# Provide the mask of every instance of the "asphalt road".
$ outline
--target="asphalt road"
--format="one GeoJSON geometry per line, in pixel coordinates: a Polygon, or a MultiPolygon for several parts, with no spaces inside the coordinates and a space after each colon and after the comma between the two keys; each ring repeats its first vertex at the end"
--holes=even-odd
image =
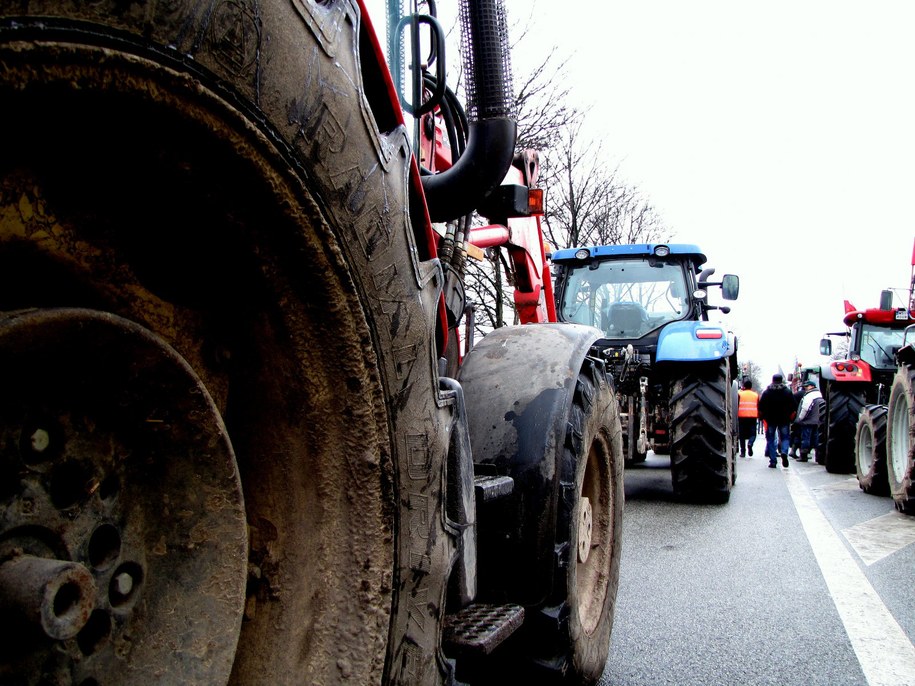
{"type": "Polygon", "coordinates": [[[650,454],[645,464],[626,470],[623,555],[611,652],[600,686],[764,686],[915,686],[915,518],[895,513],[891,499],[862,493],[853,475],[829,475],[821,465],[790,460],[789,468],[770,469],[757,440],[756,457],[738,460],[737,481],[728,504],[717,506],[679,503],[673,499],[668,458],[650,454]]]}

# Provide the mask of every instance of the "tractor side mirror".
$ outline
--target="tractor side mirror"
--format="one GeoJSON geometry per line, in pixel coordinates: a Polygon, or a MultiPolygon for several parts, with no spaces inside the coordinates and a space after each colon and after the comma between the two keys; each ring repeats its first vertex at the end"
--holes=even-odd
{"type": "Polygon", "coordinates": [[[823,338],[820,342],[820,354],[826,356],[831,356],[832,350],[831,340],[827,338],[823,338]]]}
{"type": "Polygon", "coordinates": [[[725,274],[722,279],[722,297],[726,300],[735,300],[738,298],[739,288],[739,277],[731,274],[725,274]]]}

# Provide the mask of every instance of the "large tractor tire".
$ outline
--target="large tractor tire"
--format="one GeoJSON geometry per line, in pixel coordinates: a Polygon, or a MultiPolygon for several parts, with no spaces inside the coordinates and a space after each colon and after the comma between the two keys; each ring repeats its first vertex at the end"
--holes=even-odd
{"type": "Polygon", "coordinates": [[[887,435],[887,405],[865,405],[859,416],[855,440],[855,455],[856,471],[859,487],[866,493],[881,496],[888,495],[886,439],[887,435]]]}
{"type": "Polygon", "coordinates": [[[714,503],[728,502],[734,479],[734,432],[731,424],[737,420],[732,411],[730,368],[727,361],[679,365],[670,372],[672,378],[670,400],[671,434],[671,468],[674,493],[679,497],[690,500],[714,503]]]}
{"type": "Polygon", "coordinates": [[[865,404],[864,392],[852,390],[833,383],[828,395],[826,450],[824,465],[827,472],[841,474],[853,473],[855,469],[855,435],[859,415],[865,404]]]}
{"type": "Polygon", "coordinates": [[[516,603],[525,607],[525,623],[505,647],[505,661],[485,666],[484,683],[524,680],[528,683],[596,684],[608,656],[618,582],[622,535],[623,485],[623,456],[619,410],[612,383],[601,362],[585,355],[600,332],[583,326],[547,325],[501,328],[487,335],[468,356],[460,376],[466,397],[475,463],[479,469],[514,478],[514,492],[508,500],[481,511],[479,537],[480,599],[516,603]]]}
{"type": "Polygon", "coordinates": [[[438,648],[447,575],[457,534],[438,513],[451,409],[438,392],[434,330],[442,272],[411,217],[422,217],[406,131],[387,102],[380,73],[368,63],[372,52],[354,2],[164,3],[41,2],[41,17],[22,16],[29,3],[0,1],[0,525],[0,590],[5,638],[0,644],[0,683],[161,684],[443,683],[450,670],[438,648]]]}
{"type": "Polygon", "coordinates": [[[901,364],[894,379],[889,397],[887,435],[887,474],[890,494],[894,501],[896,509],[907,514],[915,514],[915,366],[908,364],[901,364]]]}

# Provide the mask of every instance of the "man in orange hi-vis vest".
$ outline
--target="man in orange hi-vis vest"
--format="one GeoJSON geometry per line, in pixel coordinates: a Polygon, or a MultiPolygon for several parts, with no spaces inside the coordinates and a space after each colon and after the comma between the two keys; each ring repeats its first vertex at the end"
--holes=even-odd
{"type": "Polygon", "coordinates": [[[753,385],[751,380],[748,378],[743,381],[743,388],[738,391],[739,400],[738,409],[738,421],[740,456],[744,457],[753,455],[753,444],[757,434],[759,394],[752,390],[753,385]]]}

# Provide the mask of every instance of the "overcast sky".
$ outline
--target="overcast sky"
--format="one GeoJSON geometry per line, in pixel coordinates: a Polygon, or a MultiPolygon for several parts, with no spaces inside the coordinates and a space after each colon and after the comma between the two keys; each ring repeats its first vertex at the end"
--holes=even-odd
{"type": "Polygon", "coordinates": [[[700,245],[719,274],[734,273],[741,277],[741,295],[724,319],[739,336],[739,356],[759,363],[767,380],[779,365],[789,372],[796,356],[804,364],[819,364],[818,343],[823,332],[843,330],[844,298],[861,308],[877,307],[880,290],[891,287],[908,291],[915,227],[915,91],[913,87],[915,2],[810,0],[754,2],[731,0],[576,0],[569,2],[506,0],[510,21],[524,18],[535,8],[528,45],[513,56],[516,74],[553,44],[569,55],[577,105],[590,109],[589,127],[625,180],[641,188],[654,204],[678,241],[700,245]]]}

